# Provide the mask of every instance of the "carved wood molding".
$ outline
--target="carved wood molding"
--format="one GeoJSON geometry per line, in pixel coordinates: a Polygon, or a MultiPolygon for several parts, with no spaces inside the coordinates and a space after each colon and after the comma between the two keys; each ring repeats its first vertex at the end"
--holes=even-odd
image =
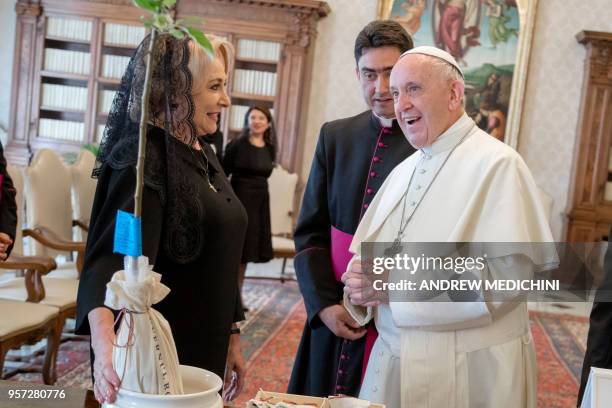
{"type": "Polygon", "coordinates": [[[306,20],[311,24],[316,24],[316,21],[330,12],[329,6],[325,2],[309,0],[211,0],[204,2],[200,0],[182,0],[177,3],[177,11],[179,15],[198,15],[204,17],[206,26],[208,21],[219,19],[227,20],[232,19],[261,25],[262,22],[277,24],[291,30],[296,23],[296,18],[300,21],[306,20]]]}
{"type": "Polygon", "coordinates": [[[578,42],[587,46],[589,53],[587,64],[590,70],[589,74],[592,79],[598,81],[612,81],[612,33],[589,31],[582,31],[576,35],[578,42]]]}
{"type": "Polygon", "coordinates": [[[593,43],[593,49],[590,56],[591,76],[594,80],[603,80],[612,81],[612,42],[607,42],[600,41],[593,43]]]}
{"type": "Polygon", "coordinates": [[[16,2],[15,9],[17,16],[22,16],[37,17],[42,14],[42,8],[38,1],[20,1],[22,0],[16,2]]]}
{"type": "Polygon", "coordinates": [[[131,0],[78,0],[80,1],[90,3],[102,3],[112,5],[133,6],[133,1],[131,0]]]}
{"type": "Polygon", "coordinates": [[[584,69],[584,81],[581,100],[581,104],[573,167],[573,177],[570,192],[571,202],[567,217],[568,222],[567,239],[573,240],[587,236],[594,239],[599,236],[601,231],[606,231],[612,223],[612,201],[606,200],[605,192],[610,172],[608,165],[612,136],[609,131],[612,127],[612,105],[609,98],[612,93],[612,33],[589,31],[582,31],[576,35],[576,40],[587,48],[584,69]]]}
{"type": "Polygon", "coordinates": [[[260,6],[288,10],[292,12],[298,12],[302,13],[313,14],[320,18],[328,15],[331,11],[331,10],[328,4],[322,1],[312,0],[214,0],[218,3],[227,3],[236,6],[240,4],[260,6]]]}

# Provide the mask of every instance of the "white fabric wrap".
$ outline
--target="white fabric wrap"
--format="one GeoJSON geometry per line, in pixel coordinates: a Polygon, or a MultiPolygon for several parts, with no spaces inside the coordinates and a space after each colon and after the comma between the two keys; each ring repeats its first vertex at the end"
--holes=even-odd
{"type": "Polygon", "coordinates": [[[171,290],[162,284],[160,274],[152,272],[141,282],[130,282],[126,280],[125,272],[122,270],[115,273],[107,286],[105,305],[115,310],[125,309],[130,312],[124,314],[117,332],[116,343],[119,347],[113,347],[113,366],[122,381],[121,389],[148,394],[184,394],[179,368],[178,356],[169,324],[162,314],[150,307],[163,299],[171,290]],[[133,322],[133,339],[128,339],[130,331],[129,327],[133,322]]]}

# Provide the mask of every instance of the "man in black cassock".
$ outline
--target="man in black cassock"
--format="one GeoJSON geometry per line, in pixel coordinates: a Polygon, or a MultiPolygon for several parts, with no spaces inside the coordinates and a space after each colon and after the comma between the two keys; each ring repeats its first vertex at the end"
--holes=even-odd
{"type": "Polygon", "coordinates": [[[347,249],[358,224],[369,204],[387,176],[394,167],[414,152],[414,148],[408,143],[395,120],[392,96],[389,89],[389,77],[391,69],[402,53],[412,48],[412,41],[409,35],[398,23],[387,20],[370,22],[358,35],[355,44],[356,73],[367,104],[371,109],[352,117],[325,123],[321,129],[295,233],[296,256],[294,263],[299,284],[304,300],[308,317],[294,365],[289,385],[289,392],[303,395],[324,396],[335,394],[358,395],[363,370],[376,335],[373,325],[367,330],[359,327],[341,304],[343,289],[340,279],[351,257],[347,249]]]}
{"type": "MultiPolygon", "coordinates": [[[[603,271],[604,273],[603,280],[596,293],[590,316],[586,351],[582,369],[582,375],[577,403],[580,405],[584,394],[591,367],[612,369],[612,245],[608,244],[604,260],[603,271]]],[[[608,237],[608,243],[612,238],[612,228],[608,237]]]]}

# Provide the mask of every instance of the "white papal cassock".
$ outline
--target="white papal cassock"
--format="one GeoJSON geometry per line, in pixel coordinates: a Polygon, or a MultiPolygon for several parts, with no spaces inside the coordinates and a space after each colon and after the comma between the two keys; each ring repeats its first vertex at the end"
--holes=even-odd
{"type": "MultiPolygon", "coordinates": [[[[359,396],[375,402],[386,403],[388,408],[418,408],[535,407],[535,355],[525,303],[495,304],[482,302],[462,303],[391,302],[377,307],[373,313],[379,336],[375,343],[359,396]]],[[[396,237],[402,216],[403,196],[407,190],[405,217],[412,216],[403,236],[403,242],[552,242],[552,237],[539,196],[539,192],[525,163],[513,149],[477,128],[472,120],[465,114],[431,145],[418,151],[394,169],[369,207],[355,234],[351,247],[353,254],[360,254],[361,242],[392,242],[396,237]]],[[[364,309],[348,305],[349,311],[364,322],[364,309]]]]}

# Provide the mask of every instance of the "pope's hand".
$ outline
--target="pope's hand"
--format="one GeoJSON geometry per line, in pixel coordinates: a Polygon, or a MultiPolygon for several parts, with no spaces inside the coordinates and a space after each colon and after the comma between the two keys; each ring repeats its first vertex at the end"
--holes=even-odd
{"type": "Polygon", "coordinates": [[[321,320],[336,336],[349,340],[356,340],[362,337],[366,334],[367,330],[359,325],[350,315],[343,305],[332,305],[321,310],[318,315],[321,320]]]}
{"type": "Polygon", "coordinates": [[[358,259],[354,259],[351,263],[347,271],[342,275],[341,280],[345,284],[344,291],[348,296],[351,303],[355,305],[368,307],[371,306],[376,306],[384,302],[386,298],[386,292],[374,290],[373,281],[372,276],[364,273],[362,262],[358,259]]]}

